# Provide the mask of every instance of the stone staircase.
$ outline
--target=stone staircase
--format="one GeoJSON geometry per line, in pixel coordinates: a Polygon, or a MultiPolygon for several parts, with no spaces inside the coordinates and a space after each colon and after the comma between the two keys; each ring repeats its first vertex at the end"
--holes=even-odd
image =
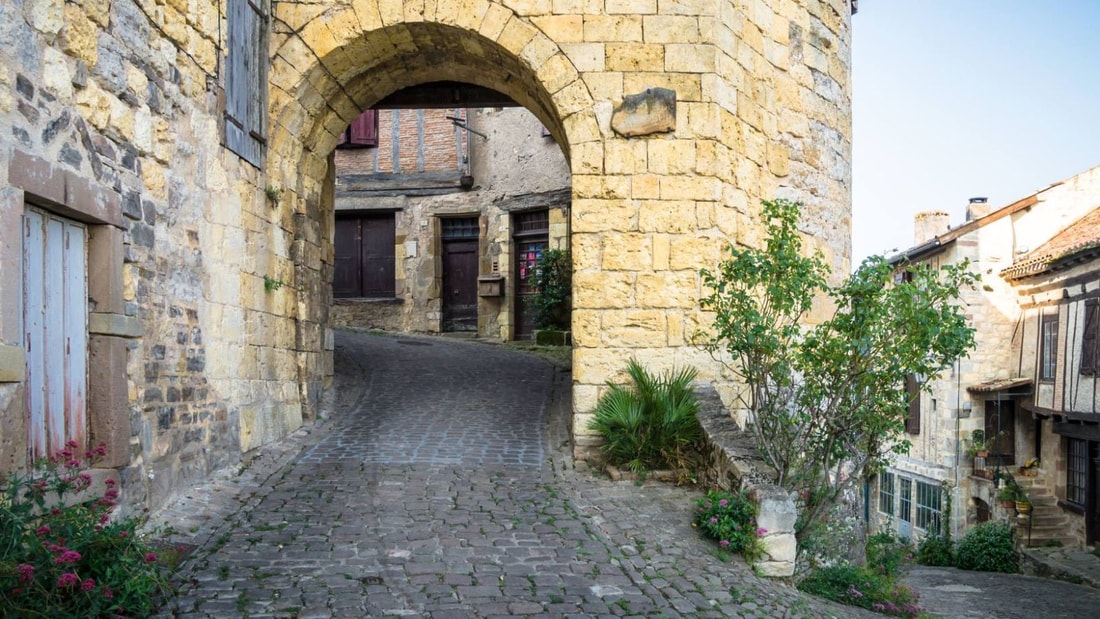
{"type": "Polygon", "coordinates": [[[1018,485],[1028,492],[1032,506],[1031,519],[1017,516],[1014,520],[1021,546],[1040,547],[1045,546],[1070,545],[1076,543],[1068,533],[1069,521],[1062,508],[1057,505],[1057,498],[1049,487],[1045,486],[1040,478],[1016,475],[1015,479],[1018,485]]]}

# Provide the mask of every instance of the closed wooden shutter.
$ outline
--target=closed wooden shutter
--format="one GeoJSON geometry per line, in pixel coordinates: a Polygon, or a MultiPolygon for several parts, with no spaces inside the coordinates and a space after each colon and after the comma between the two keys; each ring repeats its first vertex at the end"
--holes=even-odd
{"type": "Polygon", "coordinates": [[[906,381],[906,392],[909,398],[908,413],[905,422],[905,429],[907,433],[916,435],[920,433],[921,416],[920,403],[920,385],[915,375],[908,375],[906,381]]]}
{"type": "Polygon", "coordinates": [[[378,144],[378,123],[377,112],[374,110],[366,110],[350,125],[348,144],[369,147],[376,147],[378,144]]]}
{"type": "Polygon", "coordinates": [[[226,146],[257,167],[262,167],[262,160],[266,139],[267,51],[267,29],[266,0],[229,0],[227,8],[228,37],[225,84],[226,100],[225,120],[226,146]]]}
{"type": "Polygon", "coordinates": [[[361,297],[361,248],[359,218],[347,219],[340,218],[336,220],[334,243],[334,266],[333,293],[334,297],[361,297]]]}
{"type": "Polygon", "coordinates": [[[395,228],[393,214],[385,217],[363,218],[362,223],[362,296],[374,298],[391,298],[395,296],[395,228]]]}

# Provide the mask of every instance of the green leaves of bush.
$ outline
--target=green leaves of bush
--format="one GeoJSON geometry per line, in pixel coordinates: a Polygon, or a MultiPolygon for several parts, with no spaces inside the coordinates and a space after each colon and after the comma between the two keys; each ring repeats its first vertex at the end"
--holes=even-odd
{"type": "Polygon", "coordinates": [[[588,426],[604,439],[601,449],[610,464],[639,472],[658,469],[679,467],[684,463],[687,453],[703,436],[697,420],[698,402],[691,385],[697,373],[693,367],[654,376],[636,361],[632,359],[626,367],[632,383],[626,387],[608,383],[609,391],[599,400],[594,418],[588,426]]]}
{"type": "Polygon", "coordinates": [[[978,524],[964,535],[957,545],[955,552],[956,566],[961,569],[981,571],[1016,573],[1019,568],[1019,557],[1015,545],[1014,531],[1009,525],[991,521],[978,524]]]}
{"type": "Polygon", "coordinates": [[[704,537],[717,541],[720,547],[725,550],[743,554],[746,560],[751,563],[762,557],[764,551],[760,536],[766,534],[765,530],[756,528],[757,508],[743,492],[733,493],[717,491],[709,491],[705,497],[698,500],[693,523],[704,537]]]}

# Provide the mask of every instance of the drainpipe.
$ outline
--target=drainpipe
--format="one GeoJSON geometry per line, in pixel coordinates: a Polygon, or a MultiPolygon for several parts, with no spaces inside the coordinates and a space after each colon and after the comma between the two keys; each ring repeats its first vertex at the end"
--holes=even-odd
{"type": "Polygon", "coordinates": [[[956,366],[956,416],[955,453],[955,465],[954,480],[955,484],[952,493],[956,495],[953,504],[952,522],[949,525],[952,531],[952,539],[958,539],[959,530],[957,526],[958,518],[954,512],[961,506],[965,509],[966,504],[961,500],[960,491],[962,487],[960,475],[961,469],[960,465],[961,447],[960,431],[961,429],[961,413],[962,409],[961,398],[961,360],[957,360],[955,364],[956,366]]]}

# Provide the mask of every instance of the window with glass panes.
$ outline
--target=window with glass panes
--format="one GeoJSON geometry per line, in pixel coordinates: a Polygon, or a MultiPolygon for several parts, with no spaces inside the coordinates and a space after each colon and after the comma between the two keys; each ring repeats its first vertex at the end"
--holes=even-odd
{"type": "Polygon", "coordinates": [[[941,487],[937,484],[916,481],[916,488],[917,497],[916,506],[916,526],[930,533],[938,533],[941,529],[941,487]]]}
{"type": "Polygon", "coordinates": [[[1080,439],[1067,438],[1067,468],[1066,497],[1067,501],[1081,506],[1085,506],[1087,495],[1087,485],[1088,446],[1087,441],[1080,439]]]}
{"type": "Polygon", "coordinates": [[[879,500],[879,508],[880,512],[893,516],[895,512],[894,504],[896,496],[895,483],[896,477],[893,473],[887,472],[880,473],[879,500]]]}
{"type": "Polygon", "coordinates": [[[912,497],[912,480],[908,478],[899,478],[899,484],[898,519],[903,522],[911,523],[912,497]]]}
{"type": "Polygon", "coordinates": [[[1041,323],[1041,332],[1039,374],[1039,380],[1054,380],[1056,367],[1056,356],[1058,332],[1058,317],[1056,313],[1042,316],[1041,323]]]}

